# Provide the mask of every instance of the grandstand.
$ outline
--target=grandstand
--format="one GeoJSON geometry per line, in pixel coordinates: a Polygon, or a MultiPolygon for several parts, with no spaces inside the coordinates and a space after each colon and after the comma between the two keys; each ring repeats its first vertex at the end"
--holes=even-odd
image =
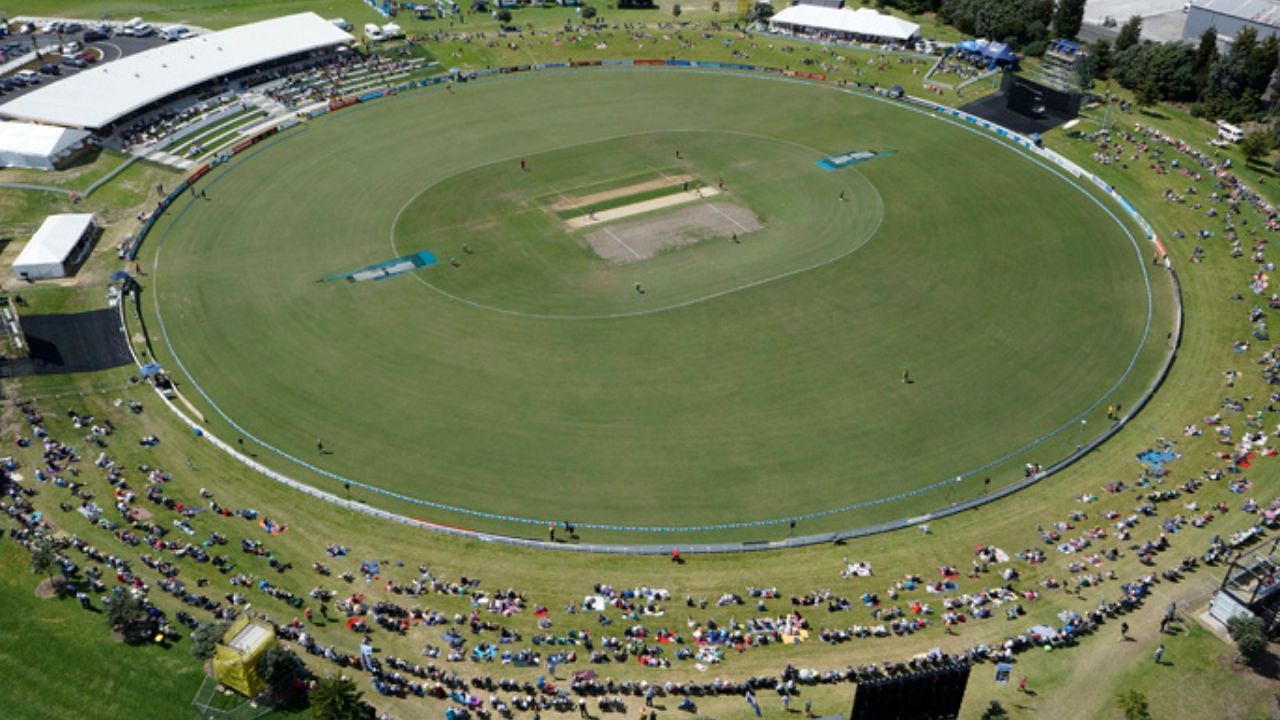
{"type": "Polygon", "coordinates": [[[0,116],[45,124],[107,132],[130,119],[160,107],[179,96],[211,89],[271,66],[279,66],[330,53],[354,39],[316,14],[308,12],[257,22],[169,44],[93,68],[20,97],[0,107],[0,116]]]}

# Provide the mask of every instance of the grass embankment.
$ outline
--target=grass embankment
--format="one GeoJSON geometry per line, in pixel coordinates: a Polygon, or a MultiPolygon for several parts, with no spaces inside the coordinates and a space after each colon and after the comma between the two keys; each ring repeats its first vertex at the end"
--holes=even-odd
{"type": "MultiPolygon", "coordinates": [[[[591,619],[565,617],[557,608],[582,597],[596,580],[626,587],[643,584],[667,586],[678,600],[668,604],[669,624],[679,628],[685,616],[744,619],[742,608],[689,613],[677,601],[687,592],[717,597],[720,592],[743,592],[746,585],[775,585],[785,595],[829,586],[842,595],[879,590],[905,571],[931,575],[940,564],[965,565],[975,544],[987,541],[1012,551],[1037,544],[1034,527],[1059,522],[1076,509],[1090,512],[1090,527],[1103,505],[1130,508],[1139,501],[1134,492],[1083,507],[1072,498],[1138,472],[1133,456],[1160,435],[1177,438],[1184,457],[1172,466],[1175,483],[1217,464],[1213,437],[1180,438],[1181,427],[1216,411],[1223,396],[1266,396],[1252,363],[1231,352],[1230,344],[1249,332],[1243,305],[1227,298],[1243,290],[1248,262],[1230,260],[1221,244],[1212,244],[1204,264],[1187,265],[1191,240],[1173,244],[1188,300],[1188,332],[1168,384],[1135,424],[1064,476],[988,508],[936,523],[928,537],[910,531],[860,540],[840,548],[817,548],[791,553],[695,558],[680,568],[659,559],[614,559],[525,552],[404,531],[311,501],[246,472],[188,436],[142,392],[150,410],[135,418],[112,404],[119,392],[41,401],[55,435],[69,440],[79,435],[62,414],[67,406],[110,418],[122,429],[110,448],[124,466],[161,465],[176,473],[166,492],[195,503],[199,487],[211,487],[227,506],[253,507],[291,525],[287,534],[268,538],[243,520],[226,526],[205,515],[194,521],[201,536],[213,529],[262,540],[298,567],[282,576],[270,571],[261,560],[233,553],[239,566],[302,594],[317,583],[341,584],[306,571],[328,541],[353,545],[351,557],[331,564],[338,573],[365,558],[404,559],[408,567],[390,572],[398,580],[409,579],[416,563],[427,563],[441,577],[482,577],[487,588],[515,587],[554,610],[556,630],[593,624],[591,619]],[[875,562],[876,578],[845,582],[836,576],[843,556],[875,562]],[[149,452],[134,445],[135,438],[152,431],[165,437],[161,446],[149,452]],[[1221,371],[1232,366],[1246,373],[1234,389],[1223,388],[1221,371]]],[[[976,719],[989,698],[1000,698],[1017,718],[1116,718],[1115,691],[1139,688],[1148,695],[1154,717],[1216,717],[1244,720],[1275,716],[1275,682],[1232,666],[1230,647],[1197,628],[1165,639],[1170,666],[1151,664],[1158,618],[1168,600],[1188,595],[1201,599],[1216,571],[1202,570],[1180,585],[1162,583],[1144,610],[1129,618],[1137,643],[1116,642],[1114,623],[1073,650],[1020,656],[1015,676],[1028,675],[1033,697],[993,684],[990,665],[976,669],[963,716],[976,719]]],[[[18,718],[184,717],[195,685],[184,643],[171,650],[121,648],[109,641],[100,616],[83,613],[73,602],[35,601],[30,591],[39,580],[25,571],[25,554],[8,540],[0,541],[0,620],[0,697],[19,699],[5,710],[18,718]]],[[[1048,590],[1023,622],[993,620],[966,624],[950,639],[936,627],[911,638],[868,640],[828,648],[812,640],[799,647],[754,649],[702,674],[685,668],[667,673],[607,665],[603,674],[621,677],[742,677],[754,672],[777,672],[785,662],[822,667],[900,658],[933,646],[994,642],[1035,622],[1053,623],[1057,609],[1094,607],[1101,594],[1115,598],[1115,582],[1074,597],[1048,590]]],[[[1167,239],[1175,227],[1190,229],[1204,224],[1202,213],[1158,200],[1169,178],[1111,166],[1098,170],[1119,185],[1167,239]]],[[[1202,529],[1187,528],[1173,536],[1167,562],[1202,550],[1211,536],[1242,527],[1253,520],[1234,510],[1202,529]]],[[[134,553],[108,534],[56,509],[63,492],[47,488],[34,502],[62,526],[119,555],[134,553]]],[[[91,383],[124,385],[123,373],[25,382],[5,389],[38,396],[87,389],[91,383]]],[[[375,633],[385,651],[415,658],[423,641],[439,642],[438,632],[415,630],[408,639],[375,633]]],[[[1073,559],[1046,547],[1047,564],[1023,568],[1026,588],[1048,576],[1071,577],[1065,565],[1073,559]]],[[[844,713],[849,706],[850,687],[805,692],[818,713],[844,713]]],[[[749,719],[750,709],[738,698],[701,701],[701,713],[727,720],[749,719]]],[[[444,713],[440,702],[378,700],[378,705],[400,718],[444,713]]],[[[1250,475],[1258,499],[1273,497],[1280,485],[1273,460],[1262,460],[1250,475]]],[[[1241,499],[1216,482],[1194,496],[1203,508],[1222,500],[1237,508],[1241,499]]],[[[808,613],[817,625],[872,622],[861,607],[850,614],[808,613]]],[[[330,626],[313,629],[319,639],[354,652],[358,638],[330,626]]],[[[423,603],[447,612],[470,612],[466,599],[430,595],[423,603]]],[[[289,607],[251,591],[256,606],[283,621],[294,613],[289,607]]],[[[1122,579],[1146,571],[1128,554],[1112,567],[1122,579]]],[[[210,574],[207,567],[177,559],[184,579],[210,574]]],[[[1133,540],[1143,542],[1159,532],[1154,520],[1143,520],[1133,540]]],[[[274,14],[283,4],[253,3],[235,12],[274,14]]],[[[217,596],[232,589],[216,572],[206,593],[217,596]]],[[[67,301],[69,306],[95,307],[97,292],[67,301]]],[[[376,599],[387,596],[376,586],[357,581],[355,588],[376,599]]],[[[528,635],[535,630],[527,612],[511,624],[528,635]]],[[[999,582],[991,576],[979,582],[961,580],[964,592],[999,582]]],[[[1089,145],[1064,146],[1088,166],[1089,145]]],[[[761,696],[767,713],[779,713],[776,697],[761,696]]],[[[3,427],[22,428],[6,406],[3,427]]],[[[152,594],[170,612],[179,607],[167,596],[152,594]]],[[[101,497],[110,489],[96,477],[89,479],[101,497]]],[[[1194,124],[1186,140],[1212,132],[1194,124]]],[[[32,452],[17,453],[25,463],[39,462],[32,452]]],[[[156,575],[137,564],[140,574],[154,584],[156,575]]],[[[355,23],[363,10],[342,10],[355,23]]],[[[136,209],[146,195],[124,199],[136,209]]],[[[233,7],[224,1],[200,7],[233,7]]]]}

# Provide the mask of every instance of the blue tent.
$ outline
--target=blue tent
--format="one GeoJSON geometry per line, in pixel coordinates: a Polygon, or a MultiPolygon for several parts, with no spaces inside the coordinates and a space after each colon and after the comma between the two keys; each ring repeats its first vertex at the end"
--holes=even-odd
{"type": "Polygon", "coordinates": [[[162,370],[161,366],[156,363],[148,363],[140,368],[140,373],[143,378],[151,377],[160,374],[162,370]]]}
{"type": "Polygon", "coordinates": [[[111,282],[118,282],[126,280],[131,277],[127,272],[123,271],[117,271],[112,274],[110,278],[111,282]]]}
{"type": "Polygon", "coordinates": [[[995,42],[991,42],[981,49],[982,56],[992,65],[1005,64],[1014,64],[1017,60],[1017,55],[1007,44],[995,42]]]}
{"type": "Polygon", "coordinates": [[[972,39],[966,39],[955,45],[961,52],[967,52],[971,53],[979,51],[978,43],[972,39]]]}

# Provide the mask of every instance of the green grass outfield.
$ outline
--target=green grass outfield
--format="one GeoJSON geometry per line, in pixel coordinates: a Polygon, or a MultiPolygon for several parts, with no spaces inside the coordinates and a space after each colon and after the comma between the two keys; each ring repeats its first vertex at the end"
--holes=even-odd
{"type": "MultiPolygon", "coordinates": [[[[1147,318],[1144,257],[1094,197],[984,136],[886,103],[801,84],[751,77],[669,72],[581,72],[500,78],[443,91],[414,93],[325,117],[268,143],[209,178],[208,201],[184,200],[170,210],[144,247],[165,329],[192,380],[249,434],[331,472],[408,495],[490,513],[624,525],[685,525],[786,518],[921,488],[1014,453],[1010,461],[989,469],[995,488],[1021,477],[1022,461],[1053,462],[1104,427],[1107,403],[1132,404],[1164,357],[1170,295],[1162,277],[1153,277],[1153,334],[1139,353],[1147,318]],[[726,177],[729,200],[755,211],[766,227],[740,245],[712,240],[621,268],[601,261],[536,202],[561,186],[588,186],[670,164],[677,148],[699,178],[726,177]],[[318,278],[423,249],[461,262],[378,283],[316,284],[318,278]],[[816,160],[853,149],[897,150],[895,155],[832,173],[818,169],[816,160]],[[1024,456],[1015,451],[1064,426],[1068,429],[1024,456]],[[916,383],[898,381],[907,367],[916,383]]],[[[808,531],[864,524],[934,508],[981,490],[976,479],[965,485],[807,524],[808,531]]],[[[391,502],[389,507],[455,524],[497,528],[493,522],[391,502]]],[[[333,490],[338,484],[260,450],[273,466],[333,490]]],[[[188,393],[212,418],[217,415],[189,381],[188,393]]],[[[215,433],[240,434],[216,419],[215,433]]]]}
{"type": "MultiPolygon", "coordinates": [[[[1045,141],[1118,185],[1166,239],[1182,276],[1188,316],[1185,338],[1169,380],[1149,407],[1114,439],[1054,480],[985,508],[933,523],[933,533],[923,537],[914,529],[794,552],[692,558],[683,568],[658,559],[585,556],[526,551],[408,531],[329,506],[273,484],[195,441],[159,405],[135,388],[129,392],[148,403],[148,412],[136,417],[112,404],[117,392],[74,398],[80,389],[123,385],[123,372],[6,382],[5,392],[34,396],[71,391],[71,399],[41,399],[56,437],[78,437],[61,411],[70,406],[112,419],[121,430],[110,450],[126,466],[159,465],[175,472],[166,493],[192,503],[206,486],[231,506],[251,506],[291,525],[288,533],[267,539],[273,552],[302,566],[324,558],[325,542],[351,543],[355,557],[333,567],[354,570],[358,557],[402,558],[411,566],[424,561],[441,577],[482,577],[486,588],[515,587],[554,610],[581,598],[592,582],[669,587],[675,597],[742,592],[747,585],[776,584],[784,595],[830,587],[840,594],[882,589],[903,571],[931,575],[939,564],[966,564],[976,543],[993,543],[1011,550],[1036,545],[1035,527],[1062,521],[1082,506],[1073,498],[1138,473],[1133,456],[1161,436],[1176,438],[1185,458],[1174,466],[1174,482],[1195,476],[1215,461],[1215,437],[1182,438],[1181,427],[1217,410],[1224,395],[1266,397],[1252,360],[1233,353],[1230,344],[1250,331],[1243,305],[1228,298],[1243,287],[1250,266],[1214,243],[1204,264],[1185,263],[1194,241],[1168,241],[1172,229],[1204,226],[1203,212],[1159,201],[1168,180],[1134,164],[1129,169],[1091,164],[1092,145],[1052,132],[1045,141]],[[869,583],[838,579],[843,557],[875,561],[877,578],[869,583]],[[1245,373],[1235,389],[1223,389],[1221,371],[1231,367],[1245,373]],[[165,441],[152,451],[136,447],[137,437],[158,433],[165,441]]],[[[1130,620],[1138,642],[1116,643],[1114,623],[1070,651],[1020,655],[1014,676],[1028,675],[1034,697],[992,683],[990,664],[975,669],[961,718],[977,720],[988,699],[999,698],[1016,718],[1113,720],[1120,716],[1112,699],[1118,690],[1141,689],[1151,701],[1152,717],[1258,719],[1276,716],[1276,682],[1232,663],[1233,648],[1193,624],[1187,635],[1159,638],[1154,629],[1167,601],[1197,595],[1220,571],[1203,569],[1181,584],[1159,583],[1151,602],[1130,620]],[[1169,666],[1155,667],[1149,658],[1157,640],[1169,646],[1169,666]]],[[[196,683],[185,641],[170,651],[123,648],[109,640],[100,616],[82,613],[73,602],[35,602],[30,592],[39,579],[26,571],[26,553],[8,540],[0,542],[0,693],[8,718],[82,718],[196,717],[188,705],[196,683]]],[[[1059,608],[1083,611],[1119,593],[1115,582],[1076,595],[1047,591],[1022,622],[987,621],[962,625],[953,639],[936,627],[915,636],[827,646],[817,642],[753,650],[701,674],[685,666],[667,672],[605,665],[613,677],[656,680],[776,674],[784,664],[820,668],[904,658],[927,649],[998,641],[1037,622],[1054,623],[1059,608]]],[[[132,229],[131,214],[155,201],[145,195],[163,169],[140,163],[81,206],[106,214],[114,233],[132,229]]],[[[61,527],[113,552],[131,557],[138,552],[56,506],[66,492],[46,487],[33,501],[61,527]]],[[[1203,550],[1210,537],[1249,525],[1256,519],[1233,510],[1203,529],[1187,528],[1172,537],[1169,561],[1203,550]]],[[[26,290],[37,312],[101,306],[101,286],[88,284],[68,292],[53,286],[26,290]]],[[[1113,121],[1152,123],[1193,141],[1213,134],[1212,127],[1162,107],[1159,114],[1112,114],[1113,121]]],[[[479,67],[504,60],[564,59],[551,45],[509,51],[465,44],[463,66],[479,67]]],[[[320,581],[304,568],[281,576],[249,556],[238,559],[244,570],[303,594],[320,581]]],[[[441,717],[445,702],[380,700],[361,677],[367,695],[395,718],[441,717]]],[[[224,11],[272,14],[274,5],[219,1],[165,5],[212,17],[224,11]]],[[[805,690],[820,715],[848,712],[851,686],[805,690]]],[[[739,697],[700,700],[700,715],[726,720],[749,720],[754,717],[739,697]]],[[[437,630],[404,638],[376,633],[382,651],[415,658],[424,642],[440,643],[437,630]]],[[[1066,564],[1075,557],[1050,552],[1046,564],[1021,568],[1027,588],[1047,577],[1070,577],[1066,564]]],[[[1262,462],[1250,474],[1258,499],[1274,497],[1278,486],[1275,462],[1262,462]]],[[[210,595],[233,591],[226,579],[187,559],[174,559],[185,580],[211,573],[210,595]]],[[[360,637],[332,626],[312,628],[320,642],[354,652],[360,637]]],[[[250,524],[229,528],[204,514],[192,521],[202,535],[211,529],[263,540],[250,524]]],[[[1236,508],[1242,498],[1211,482],[1195,497],[1204,508],[1221,500],[1236,508]]],[[[256,593],[254,607],[284,621],[295,613],[288,606],[256,593]]],[[[432,595],[426,603],[447,613],[471,611],[465,599],[432,595]]],[[[1132,491],[1099,506],[1085,506],[1094,525],[1097,509],[1134,507],[1141,493],[1132,491]]],[[[1113,567],[1122,579],[1147,571],[1127,552],[1113,567]]],[[[821,625],[872,621],[861,608],[849,616],[811,616],[821,625]]],[[[88,6],[84,3],[22,0],[20,9],[88,6]]],[[[738,607],[703,612],[722,624],[744,615],[738,607]]],[[[105,241],[93,260],[109,270],[119,266],[105,241]]],[[[1138,526],[1132,542],[1145,542],[1161,531],[1154,522],[1138,526]]],[[[590,617],[575,622],[556,614],[557,629],[595,627],[590,617]]],[[[131,17],[142,4],[110,1],[88,12],[110,6],[131,17]]],[[[348,20],[360,22],[361,2],[339,3],[348,20]]],[[[782,717],[777,697],[761,695],[766,715],[782,717]]],[[[718,47],[703,43],[689,54],[721,60],[718,47]]],[[[156,602],[171,613],[181,607],[171,597],[153,591],[156,602]]],[[[512,624],[526,636],[537,629],[527,613],[512,624]]],[[[0,199],[20,208],[28,194],[3,191],[0,199]]],[[[966,593],[997,581],[987,576],[961,584],[966,593]]],[[[526,10],[516,18],[559,17],[559,11],[526,10]]],[[[90,470],[88,480],[101,495],[111,488],[90,470]]],[[[38,462],[38,450],[17,451],[26,464],[38,462]]],[[[154,585],[159,576],[138,564],[138,572],[154,585]]],[[[509,671],[532,682],[540,670],[509,671]]],[[[672,625],[681,625],[684,613],[669,607],[672,625]]],[[[35,203],[20,217],[40,219],[35,203]]],[[[61,185],[62,172],[38,180],[61,185]]],[[[393,574],[400,581],[414,574],[407,568],[393,574]]],[[[1270,179],[1257,189],[1265,193],[1277,186],[1270,179]]],[[[633,52],[620,42],[607,52],[633,52]]],[[[787,529],[775,527],[767,536],[782,537],[787,529]]],[[[1199,190],[1211,192],[1211,178],[1199,190]]]]}

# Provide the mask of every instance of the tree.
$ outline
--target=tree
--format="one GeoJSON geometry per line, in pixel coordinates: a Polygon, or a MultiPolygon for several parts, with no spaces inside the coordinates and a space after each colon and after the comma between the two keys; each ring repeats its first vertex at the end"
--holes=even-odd
{"type": "Polygon", "coordinates": [[[1250,615],[1246,617],[1238,616],[1233,617],[1228,621],[1227,626],[1230,637],[1236,642],[1237,650],[1249,665],[1255,665],[1267,655],[1268,649],[1268,644],[1263,621],[1255,616],[1250,615]]]}
{"type": "Polygon", "coordinates": [[[1110,41],[1104,38],[1096,40],[1091,46],[1087,58],[1091,79],[1104,79],[1108,77],[1113,64],[1112,47],[1110,41]]]}
{"type": "Polygon", "coordinates": [[[1260,131],[1255,131],[1247,134],[1239,143],[1239,147],[1245,156],[1247,163],[1251,163],[1255,160],[1267,154],[1272,148],[1272,139],[1268,133],[1260,131]]]}
{"type": "Polygon", "coordinates": [[[357,689],[355,683],[347,677],[329,676],[317,681],[310,694],[310,700],[315,720],[362,720],[363,708],[362,692],[357,689]]]}
{"type": "Polygon", "coordinates": [[[1217,34],[1215,29],[1211,27],[1203,33],[1200,39],[1193,68],[1196,74],[1197,82],[1203,87],[1207,82],[1209,73],[1219,57],[1217,45],[1217,34]]]}
{"type": "Polygon", "coordinates": [[[511,12],[506,9],[502,9],[497,12],[496,17],[499,22],[504,25],[511,23],[513,17],[511,12]]]}
{"type": "Polygon", "coordinates": [[[939,12],[942,19],[953,25],[963,33],[1005,41],[1009,40],[1020,45],[1047,38],[1053,15],[1053,0],[951,0],[941,5],[939,12]]]}
{"type": "Polygon", "coordinates": [[[1086,4],[1085,0],[1058,0],[1053,14],[1051,26],[1053,36],[1058,38],[1073,39],[1077,36],[1081,29],[1086,4]]]}
{"type": "Polygon", "coordinates": [[[1127,20],[1120,30],[1113,46],[1118,53],[1139,44],[1143,20],[1140,16],[1134,15],[1127,20]]]}
{"type": "Polygon", "coordinates": [[[1253,49],[1248,58],[1246,68],[1248,86],[1259,94],[1260,98],[1266,91],[1280,59],[1280,38],[1273,36],[1268,36],[1253,49]]]}
{"type": "Polygon", "coordinates": [[[1134,689],[1117,694],[1117,703],[1126,720],[1151,720],[1148,701],[1144,694],[1134,689]]]}
{"type": "Polygon", "coordinates": [[[130,593],[116,590],[105,601],[105,615],[108,625],[112,630],[120,632],[126,642],[136,643],[149,637],[154,625],[148,612],[141,602],[130,593]]]}
{"type": "Polygon", "coordinates": [[[47,575],[52,584],[54,581],[54,570],[58,565],[57,553],[52,540],[48,538],[39,538],[33,545],[30,560],[30,566],[33,574],[42,575],[47,575]]]}
{"type": "Polygon", "coordinates": [[[773,6],[766,2],[757,2],[748,14],[747,22],[766,21],[774,14],[773,6]]]}
{"type": "Polygon", "coordinates": [[[206,660],[213,656],[216,644],[223,637],[230,626],[230,622],[214,620],[201,623],[191,632],[191,654],[198,659],[206,660]]]}
{"type": "Polygon", "coordinates": [[[678,18],[682,13],[682,9],[680,3],[676,3],[672,5],[671,13],[673,17],[678,18]]]}
{"type": "Polygon", "coordinates": [[[1153,81],[1147,80],[1138,87],[1135,99],[1140,107],[1149,107],[1158,103],[1161,98],[1159,89],[1153,81]]]}
{"type": "Polygon", "coordinates": [[[583,18],[589,20],[595,18],[597,14],[597,9],[593,6],[587,5],[582,8],[581,13],[583,18]]]}
{"type": "Polygon", "coordinates": [[[276,646],[267,651],[259,661],[257,668],[259,676],[271,686],[275,687],[293,679],[298,676],[304,667],[301,661],[293,651],[284,647],[276,646]]]}
{"type": "Polygon", "coordinates": [[[1159,43],[1147,42],[1132,46],[1116,55],[1112,74],[1124,87],[1136,91],[1144,84],[1149,82],[1154,85],[1161,100],[1190,101],[1197,97],[1198,89],[1193,71],[1194,52],[1191,48],[1180,43],[1159,43]]]}
{"type": "Polygon", "coordinates": [[[989,705],[981,716],[981,720],[1009,720],[1009,716],[1008,712],[998,700],[991,700],[989,705]]]}

